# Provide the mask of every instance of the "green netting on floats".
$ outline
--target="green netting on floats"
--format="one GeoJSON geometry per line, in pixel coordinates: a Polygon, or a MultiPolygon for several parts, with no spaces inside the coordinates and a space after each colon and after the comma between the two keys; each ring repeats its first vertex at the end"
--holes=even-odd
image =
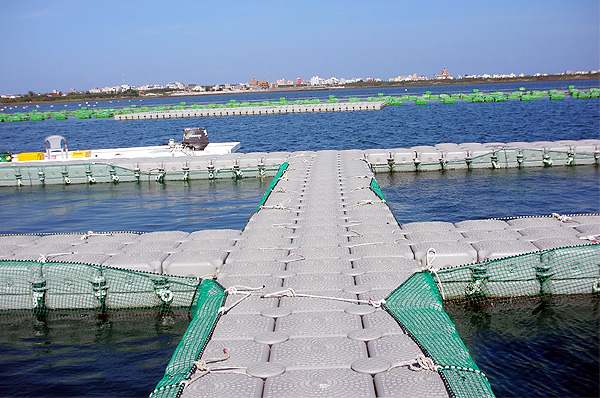
{"type": "Polygon", "coordinates": [[[600,294],[600,244],[587,245],[558,248],[477,263],[437,270],[435,276],[440,290],[446,300],[474,300],[497,299],[525,296],[538,296],[564,294],[600,294]]]}
{"type": "Polygon", "coordinates": [[[213,280],[203,280],[200,286],[191,309],[193,318],[167,366],[164,377],[160,381],[150,396],[163,398],[170,397],[177,397],[184,387],[183,383],[190,375],[195,366],[194,362],[199,359],[219,317],[219,309],[224,303],[226,296],[224,289],[213,280]]]}
{"type": "Polygon", "coordinates": [[[452,322],[444,310],[441,296],[430,274],[426,273],[416,273],[386,298],[385,308],[398,322],[420,347],[426,355],[432,358],[438,367],[438,371],[452,395],[460,398],[465,397],[479,398],[484,397],[494,397],[491,387],[487,378],[478,368],[458,334],[452,322]]]}
{"type": "Polygon", "coordinates": [[[284,162],[279,168],[271,183],[267,189],[265,193],[261,199],[254,212],[255,213],[260,210],[261,206],[263,206],[266,202],[274,188],[287,169],[289,165],[289,163],[288,162],[284,162]]]}
{"type": "Polygon", "coordinates": [[[59,310],[108,310],[137,309],[163,307],[188,307],[192,304],[200,279],[191,277],[170,276],[140,271],[121,269],[98,265],[66,262],[52,262],[13,260],[0,260],[0,310],[22,310],[40,312],[59,310]]]}
{"type": "Polygon", "coordinates": [[[385,202],[385,203],[390,209],[390,211],[394,217],[398,226],[401,226],[401,224],[390,207],[389,206],[381,189],[377,182],[374,178],[372,178],[370,184],[370,188],[381,200],[385,202]]]}

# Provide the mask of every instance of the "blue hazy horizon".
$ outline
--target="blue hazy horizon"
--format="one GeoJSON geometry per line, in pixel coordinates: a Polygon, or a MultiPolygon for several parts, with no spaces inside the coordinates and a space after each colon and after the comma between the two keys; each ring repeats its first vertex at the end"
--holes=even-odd
{"type": "Polygon", "coordinates": [[[566,70],[600,70],[600,6],[597,0],[502,2],[457,0],[450,2],[425,0],[420,2],[396,1],[249,1],[230,0],[226,2],[191,1],[79,1],[55,0],[51,2],[6,0],[0,3],[0,21],[5,33],[0,45],[4,60],[0,77],[0,94],[78,90],[84,91],[96,86],[163,84],[174,81],[206,85],[247,82],[254,78],[270,80],[321,77],[369,77],[382,79],[415,73],[431,77],[445,66],[450,74],[560,73],[566,70]]]}

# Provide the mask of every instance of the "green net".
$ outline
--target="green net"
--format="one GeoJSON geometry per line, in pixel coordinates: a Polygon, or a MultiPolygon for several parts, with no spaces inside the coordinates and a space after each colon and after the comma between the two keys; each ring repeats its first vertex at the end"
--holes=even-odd
{"type": "Polygon", "coordinates": [[[277,172],[259,203],[255,211],[259,211],[261,206],[263,206],[266,202],[272,191],[281,178],[288,167],[290,165],[286,162],[284,162],[279,168],[277,172]]]}
{"type": "Polygon", "coordinates": [[[20,310],[40,312],[59,310],[86,310],[97,309],[103,311],[168,307],[190,307],[200,281],[198,278],[190,277],[172,276],[132,270],[121,269],[98,265],[66,262],[7,260],[0,260],[0,310],[20,310]]]}
{"type": "Polygon", "coordinates": [[[481,300],[511,298],[522,296],[538,296],[564,294],[600,294],[600,244],[587,245],[558,248],[477,263],[437,270],[435,276],[439,288],[445,300],[481,300]]]}
{"type": "Polygon", "coordinates": [[[478,368],[458,334],[452,322],[444,310],[441,296],[430,274],[426,273],[416,273],[386,298],[385,308],[390,313],[421,348],[425,354],[433,359],[438,367],[438,371],[452,394],[457,397],[470,397],[477,398],[494,396],[487,378],[478,368]]]}
{"type": "Polygon", "coordinates": [[[195,366],[194,362],[199,359],[219,317],[219,309],[223,304],[226,297],[225,291],[219,284],[212,280],[203,280],[198,290],[191,308],[193,318],[180,343],[176,349],[166,369],[163,379],[158,383],[156,388],[149,396],[154,397],[175,397],[179,395],[184,387],[183,383],[188,377],[195,366]]]}
{"type": "MultiPolygon", "coordinates": [[[[381,189],[377,182],[374,178],[372,178],[370,184],[370,188],[388,207],[389,209],[389,205],[386,200],[382,190],[381,189]]],[[[395,215],[391,208],[390,209],[390,213],[395,216],[394,217],[399,227],[401,224],[395,215]]]]}

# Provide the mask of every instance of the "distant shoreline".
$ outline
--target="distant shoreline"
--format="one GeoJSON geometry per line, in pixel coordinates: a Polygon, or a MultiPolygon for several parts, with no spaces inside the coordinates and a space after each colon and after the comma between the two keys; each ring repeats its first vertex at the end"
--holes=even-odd
{"type": "Polygon", "coordinates": [[[75,99],[48,99],[44,98],[36,101],[3,102],[0,98],[0,107],[36,104],[51,104],[60,103],[121,101],[119,100],[182,98],[209,95],[239,95],[263,93],[305,92],[335,90],[360,89],[386,88],[433,87],[444,86],[511,83],[549,82],[558,81],[583,81],[596,80],[600,82],[600,74],[591,74],[589,75],[561,75],[539,76],[528,76],[520,78],[486,79],[465,79],[392,82],[361,82],[349,84],[342,86],[303,86],[299,87],[289,86],[260,90],[236,91],[220,91],[200,92],[191,94],[169,95],[131,96],[105,97],[99,97],[92,94],[75,99]]]}

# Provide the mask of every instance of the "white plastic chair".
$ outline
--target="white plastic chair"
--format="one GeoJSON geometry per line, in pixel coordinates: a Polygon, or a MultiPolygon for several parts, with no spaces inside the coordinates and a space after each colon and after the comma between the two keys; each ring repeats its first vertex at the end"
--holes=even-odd
{"type": "Polygon", "coordinates": [[[68,154],[67,141],[63,136],[59,135],[52,135],[45,138],[44,142],[46,150],[47,159],[68,159],[68,154]]]}

